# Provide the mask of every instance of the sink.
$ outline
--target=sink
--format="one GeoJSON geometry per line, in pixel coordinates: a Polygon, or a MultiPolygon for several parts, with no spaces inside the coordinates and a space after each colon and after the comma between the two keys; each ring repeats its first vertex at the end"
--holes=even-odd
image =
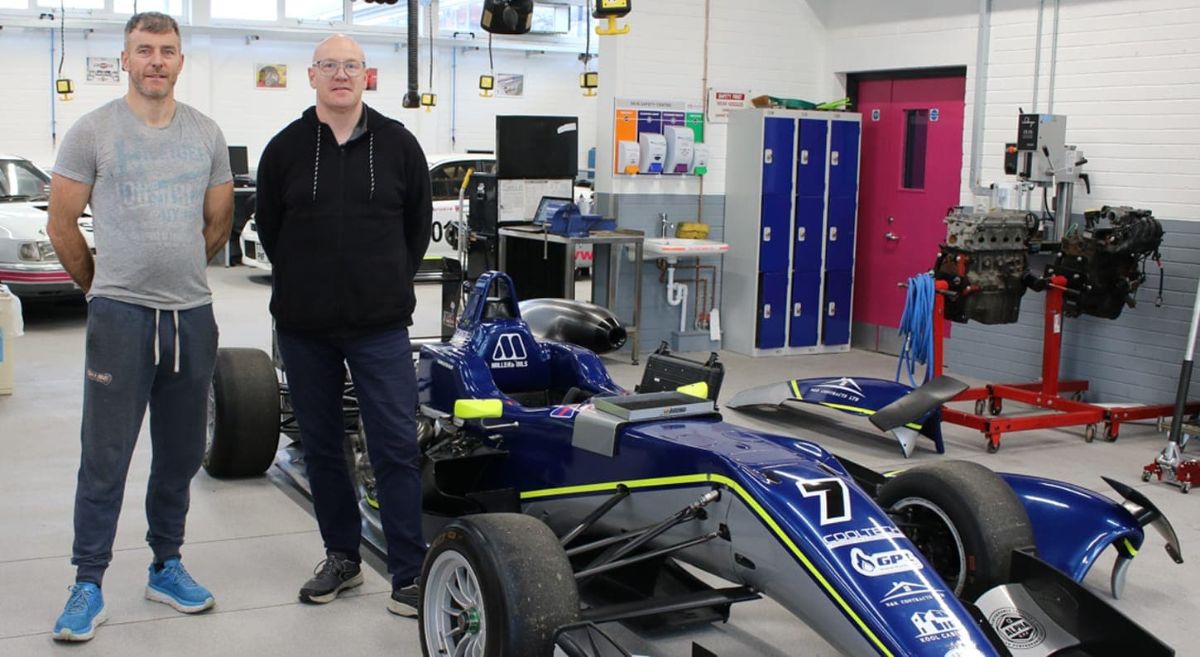
{"type": "Polygon", "coordinates": [[[681,257],[702,257],[719,255],[729,250],[729,244],[712,240],[681,238],[648,238],[644,240],[643,253],[644,259],[651,260],[661,258],[665,258],[672,262],[681,257]]]}

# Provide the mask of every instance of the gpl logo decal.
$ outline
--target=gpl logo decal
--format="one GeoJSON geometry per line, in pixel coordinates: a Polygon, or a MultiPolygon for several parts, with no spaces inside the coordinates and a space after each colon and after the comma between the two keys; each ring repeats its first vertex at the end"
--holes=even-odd
{"type": "Polygon", "coordinates": [[[1046,637],[1045,629],[1037,619],[1028,615],[1017,609],[1009,607],[996,610],[989,617],[989,621],[1007,647],[1013,649],[1029,649],[1041,645],[1046,637]]]}
{"type": "Polygon", "coordinates": [[[523,368],[528,366],[528,358],[524,343],[519,333],[506,333],[500,335],[491,355],[491,368],[495,369],[516,368],[523,368]]]}
{"type": "Polygon", "coordinates": [[[877,577],[890,575],[902,572],[920,571],[924,566],[907,548],[869,554],[858,548],[853,548],[850,555],[853,568],[861,574],[870,577],[877,577]]]}

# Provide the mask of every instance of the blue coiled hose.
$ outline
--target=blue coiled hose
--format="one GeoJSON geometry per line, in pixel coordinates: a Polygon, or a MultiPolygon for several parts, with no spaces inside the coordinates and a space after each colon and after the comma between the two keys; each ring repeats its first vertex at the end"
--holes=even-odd
{"type": "Polygon", "coordinates": [[[935,289],[933,274],[926,273],[908,278],[906,300],[899,328],[899,334],[903,344],[899,358],[895,378],[899,383],[902,371],[906,371],[911,386],[916,387],[915,373],[918,364],[926,366],[922,383],[929,381],[932,375],[930,363],[933,351],[933,313],[935,289]]]}

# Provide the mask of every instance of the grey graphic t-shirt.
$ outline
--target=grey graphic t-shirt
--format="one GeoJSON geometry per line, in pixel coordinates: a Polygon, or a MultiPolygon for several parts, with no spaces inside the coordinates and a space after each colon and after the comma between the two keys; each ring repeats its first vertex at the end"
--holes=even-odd
{"type": "Polygon", "coordinates": [[[65,136],[59,149],[53,173],[93,186],[90,202],[95,234],[96,258],[95,277],[88,297],[103,297],[163,310],[183,310],[208,304],[212,300],[205,273],[206,257],[203,230],[203,202],[207,189],[232,180],[225,139],[215,122],[189,106],[177,102],[174,118],[165,129],[145,126],[121,97],[81,117],[65,136]]]}

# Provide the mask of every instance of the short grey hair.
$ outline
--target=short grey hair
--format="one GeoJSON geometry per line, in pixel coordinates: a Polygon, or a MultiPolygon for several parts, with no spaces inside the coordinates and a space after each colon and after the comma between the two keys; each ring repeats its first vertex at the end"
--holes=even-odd
{"type": "Polygon", "coordinates": [[[124,32],[126,40],[133,31],[140,30],[156,34],[164,34],[168,32],[173,32],[180,37],[180,30],[177,21],[171,16],[158,12],[143,12],[132,15],[126,24],[124,32]]]}

